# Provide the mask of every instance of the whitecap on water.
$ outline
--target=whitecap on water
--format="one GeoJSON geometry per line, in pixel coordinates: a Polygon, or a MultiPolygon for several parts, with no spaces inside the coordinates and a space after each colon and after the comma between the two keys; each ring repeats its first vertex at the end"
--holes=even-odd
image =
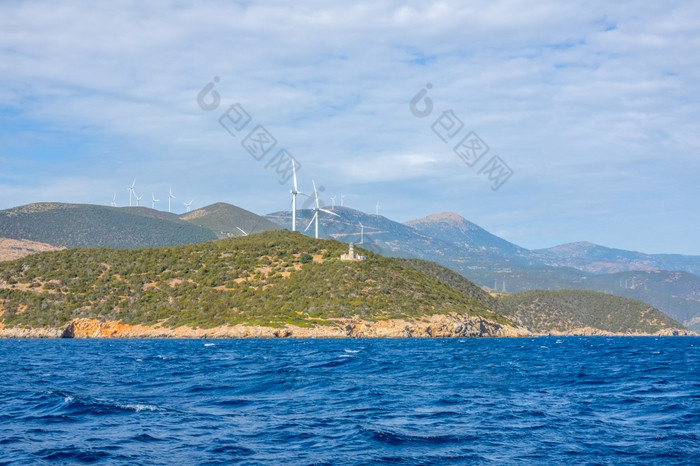
{"type": "Polygon", "coordinates": [[[207,347],[215,346],[215,343],[205,343],[204,346],[207,347]]]}
{"type": "Polygon", "coordinates": [[[136,412],[147,411],[164,411],[164,409],[158,407],[153,405],[133,403],[125,404],[121,404],[117,403],[116,406],[122,409],[131,410],[136,412]]]}

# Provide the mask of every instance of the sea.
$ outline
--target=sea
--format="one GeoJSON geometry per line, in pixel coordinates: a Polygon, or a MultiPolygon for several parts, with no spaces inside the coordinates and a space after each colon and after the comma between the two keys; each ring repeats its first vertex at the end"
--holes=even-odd
{"type": "Polygon", "coordinates": [[[700,337],[542,337],[513,339],[88,340],[0,340],[0,464],[299,464],[303,465],[452,464],[700,464],[700,337]]]}

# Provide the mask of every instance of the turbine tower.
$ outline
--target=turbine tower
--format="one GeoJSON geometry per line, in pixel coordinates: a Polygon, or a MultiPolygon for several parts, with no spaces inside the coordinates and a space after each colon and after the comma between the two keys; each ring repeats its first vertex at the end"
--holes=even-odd
{"type": "Polygon", "coordinates": [[[112,207],[116,207],[116,193],[115,191],[111,204],[112,207]]]}
{"type": "Polygon", "coordinates": [[[142,199],[143,195],[139,196],[134,192],[134,196],[136,200],[136,206],[139,206],[139,201],[142,199]]]}
{"type": "Polygon", "coordinates": [[[339,215],[331,211],[324,209],[320,208],[320,206],[317,189],[316,190],[315,182],[312,181],[314,189],[314,193],[316,206],[314,209],[314,215],[304,231],[306,232],[309,228],[315,221],[315,238],[318,239],[319,237],[319,213],[322,212],[339,217],[339,215]]]}
{"type": "Polygon", "coordinates": [[[298,191],[298,187],[296,173],[295,165],[293,162],[292,166],[293,172],[293,190],[289,190],[292,195],[292,231],[296,231],[296,195],[301,194],[307,196],[307,195],[303,193],[298,191]]]}
{"type": "Polygon", "coordinates": [[[169,191],[168,206],[168,212],[171,213],[171,200],[174,199],[175,199],[175,197],[172,193],[172,189],[170,187],[169,191]]]}
{"type": "Polygon", "coordinates": [[[193,198],[189,203],[184,203],[184,204],[186,208],[186,212],[190,212],[190,208],[193,202],[193,198]]]}
{"type": "Polygon", "coordinates": [[[134,179],[131,186],[127,188],[129,191],[129,205],[131,208],[132,204],[132,194],[135,194],[134,190],[135,184],[135,179],[134,179]]]}
{"type": "Polygon", "coordinates": [[[364,240],[364,227],[362,223],[360,222],[359,221],[359,225],[361,229],[361,239],[359,243],[359,244],[363,244],[364,240]]]}
{"type": "Polygon", "coordinates": [[[377,201],[375,209],[375,212],[377,216],[379,215],[379,211],[380,205],[379,201],[377,201]]]}
{"type": "Polygon", "coordinates": [[[331,201],[331,210],[335,209],[334,208],[334,203],[336,196],[332,196],[330,197],[331,201]]]}
{"type": "Polygon", "coordinates": [[[159,200],[155,198],[155,196],[153,192],[152,194],[152,209],[156,210],[155,209],[155,203],[159,202],[159,200]]]}
{"type": "Polygon", "coordinates": [[[340,198],[341,204],[340,202],[341,207],[344,206],[344,199],[345,195],[341,193],[340,198]]]}

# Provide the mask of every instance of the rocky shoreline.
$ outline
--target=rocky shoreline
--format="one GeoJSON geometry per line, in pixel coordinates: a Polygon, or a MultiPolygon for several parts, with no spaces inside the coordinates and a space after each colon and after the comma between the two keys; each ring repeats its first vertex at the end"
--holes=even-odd
{"type": "Polygon", "coordinates": [[[138,339],[179,338],[190,339],[213,338],[457,338],[495,337],[572,336],[698,336],[693,332],[683,329],[664,329],[656,333],[615,333],[589,327],[564,331],[553,331],[545,334],[535,333],[523,328],[499,324],[481,317],[449,315],[434,315],[418,320],[409,321],[398,319],[379,321],[369,321],[357,319],[337,319],[333,325],[319,325],[308,327],[286,325],[282,328],[248,325],[224,326],[206,329],[186,327],[168,328],[160,325],[148,326],[123,324],[117,321],[102,322],[94,319],[75,319],[62,328],[7,328],[0,324],[0,338],[13,339],[69,338],[88,339],[105,339],[109,338],[138,339]]]}

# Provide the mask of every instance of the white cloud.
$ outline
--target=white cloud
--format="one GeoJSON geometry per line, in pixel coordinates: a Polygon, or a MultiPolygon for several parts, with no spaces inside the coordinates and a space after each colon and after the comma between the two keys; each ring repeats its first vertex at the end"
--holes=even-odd
{"type": "MultiPolygon", "coordinates": [[[[555,230],[563,242],[599,232],[565,217],[556,229],[552,211],[581,213],[594,225],[612,210],[595,210],[621,191],[626,199],[661,196],[656,205],[688,205],[674,222],[679,235],[700,225],[695,204],[699,188],[683,182],[697,166],[698,76],[700,65],[693,59],[700,44],[700,5],[686,3],[538,1],[419,2],[373,1],[331,4],[319,1],[234,3],[214,1],[183,5],[173,2],[8,2],[0,4],[0,157],[45,163],[54,153],[58,170],[27,178],[18,189],[13,182],[24,170],[18,166],[0,180],[3,192],[17,193],[0,200],[4,208],[23,201],[22,192],[45,190],[62,199],[85,201],[84,196],[59,181],[78,171],[85,180],[98,179],[115,186],[130,181],[137,166],[141,177],[160,184],[175,182],[191,186],[201,199],[232,199],[231,185],[246,193],[243,207],[261,212],[286,208],[285,199],[270,200],[268,191],[280,188],[261,163],[255,161],[215,122],[227,104],[238,102],[302,162],[304,176],[348,192],[361,182],[362,196],[403,199],[410,193],[422,192],[412,203],[397,203],[384,213],[406,220],[418,209],[427,213],[444,210],[452,195],[452,211],[479,197],[464,213],[491,222],[482,226],[500,231],[518,230],[517,239],[531,245],[555,230]],[[497,194],[429,130],[432,120],[450,108],[516,170],[513,178],[497,194]],[[420,120],[408,113],[408,102],[427,81],[433,83],[434,116],[420,120]],[[196,95],[215,75],[220,77],[221,110],[206,113],[196,106],[196,95]],[[524,205],[533,227],[525,228],[491,212],[514,212],[524,205]],[[49,140],[37,145],[35,135],[44,133],[70,141],[53,151],[49,140]],[[686,167],[671,174],[670,166],[686,167]]],[[[654,214],[642,206],[611,203],[637,226],[654,214]]],[[[647,249],[664,249],[662,241],[650,233],[647,249]]],[[[623,226],[607,226],[611,239],[622,237],[623,226]]],[[[677,246],[700,254],[698,246],[688,241],[677,246]]],[[[111,191],[95,197],[94,203],[111,196],[111,191]]]]}

